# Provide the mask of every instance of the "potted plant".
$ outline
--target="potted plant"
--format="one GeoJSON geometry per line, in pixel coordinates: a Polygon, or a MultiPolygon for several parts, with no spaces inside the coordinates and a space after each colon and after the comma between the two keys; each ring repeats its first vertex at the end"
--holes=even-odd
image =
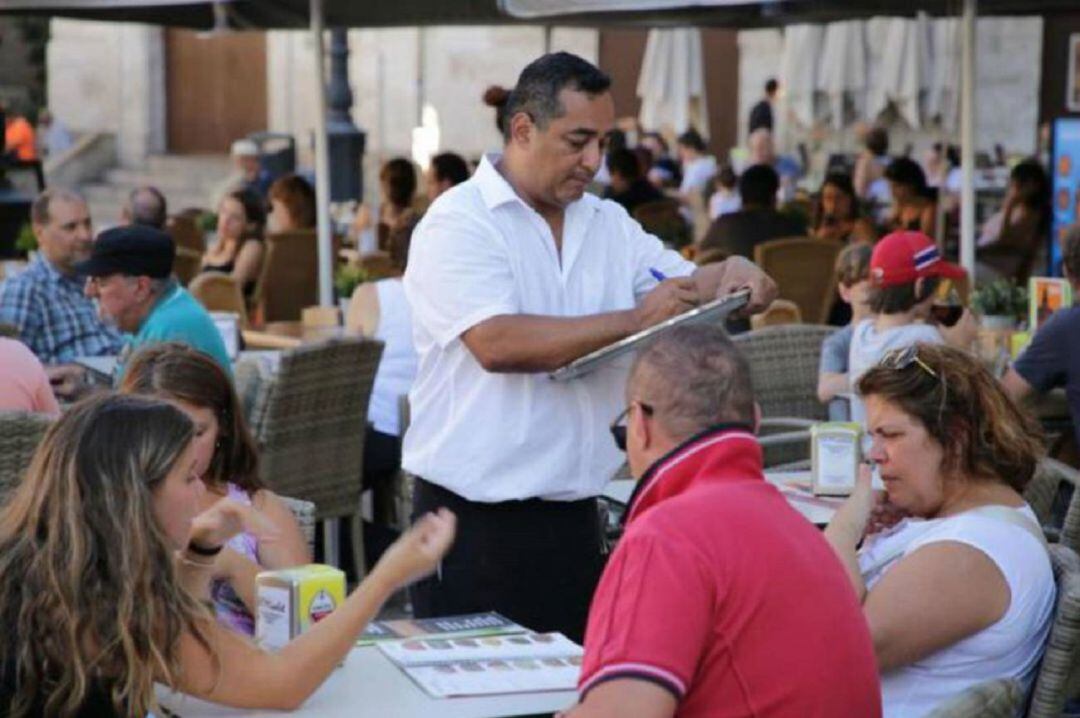
{"type": "Polygon", "coordinates": [[[1028,306],[1027,289],[1018,285],[1012,280],[1004,279],[997,279],[979,286],[971,294],[971,307],[981,315],[983,327],[995,330],[1005,330],[1014,329],[1019,321],[1026,315],[1028,306]]]}
{"type": "Polygon", "coordinates": [[[37,240],[30,223],[24,223],[20,229],[15,241],[15,249],[20,252],[25,253],[32,258],[34,253],[38,248],[37,240]]]}
{"type": "Polygon", "coordinates": [[[346,264],[338,269],[335,275],[334,284],[343,317],[353,293],[357,286],[369,280],[368,274],[362,267],[352,264],[346,264]]]}

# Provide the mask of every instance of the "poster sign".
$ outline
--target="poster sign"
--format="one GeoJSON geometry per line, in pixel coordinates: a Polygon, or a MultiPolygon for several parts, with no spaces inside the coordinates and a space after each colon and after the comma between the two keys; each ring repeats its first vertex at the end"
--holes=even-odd
{"type": "Polygon", "coordinates": [[[1078,220],[1078,193],[1080,193],[1080,118],[1058,118],[1054,123],[1052,170],[1052,239],[1050,253],[1053,274],[1061,275],[1061,241],[1064,231],[1078,220]]]}

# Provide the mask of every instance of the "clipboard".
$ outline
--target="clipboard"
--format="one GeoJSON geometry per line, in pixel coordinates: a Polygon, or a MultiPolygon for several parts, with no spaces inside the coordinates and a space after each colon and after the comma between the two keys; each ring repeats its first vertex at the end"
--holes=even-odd
{"type": "Polygon", "coordinates": [[[607,361],[635,350],[667,331],[675,327],[700,323],[720,323],[732,312],[747,305],[751,292],[747,289],[743,289],[699,306],[581,357],[549,374],[550,379],[557,381],[565,381],[579,377],[592,371],[607,361]]]}

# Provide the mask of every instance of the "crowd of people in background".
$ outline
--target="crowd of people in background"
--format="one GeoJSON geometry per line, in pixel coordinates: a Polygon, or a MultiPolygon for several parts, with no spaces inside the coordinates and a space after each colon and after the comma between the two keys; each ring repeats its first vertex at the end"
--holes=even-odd
{"type": "MultiPolygon", "coordinates": [[[[152,185],[135,188],[119,212],[122,224],[95,235],[86,199],[69,189],[47,189],[32,204],[31,225],[39,250],[24,271],[0,284],[0,322],[15,333],[0,340],[0,408],[62,416],[0,515],[0,576],[21,576],[26,588],[0,579],[0,613],[15,631],[0,640],[0,704],[31,713],[72,707],[112,715],[119,695],[130,713],[148,713],[154,680],[233,705],[293,708],[319,686],[394,590],[414,580],[413,605],[419,617],[497,609],[536,630],[559,630],[585,644],[580,703],[568,715],[714,715],[720,705],[783,714],[918,716],[983,679],[1011,676],[1029,687],[1046,640],[1056,589],[1041,532],[1021,494],[1041,454],[1041,432],[1013,401],[1063,383],[1080,420],[1079,309],[1057,313],[1000,382],[971,356],[976,319],[968,308],[945,320],[931,308],[970,276],[943,256],[942,215],[954,210],[955,152],[937,146],[924,163],[891,153],[888,132],[870,127],[850,165],[831,168],[811,194],[798,186],[810,168],[775,148],[777,81],[769,80],[750,114],[744,146],[718,159],[698,127],[668,135],[615,120],[609,77],[581,58],[557,52],[528,65],[514,88],[486,90],[504,147],[473,162],[451,151],[432,156],[425,169],[400,156],[381,165],[375,202],[361,204],[343,231],[361,258],[380,255],[386,269],[345,296],[344,330],[384,342],[365,430],[364,487],[385,491],[405,467],[415,478],[415,520],[335,613],[275,656],[251,645],[257,570],[303,565],[312,559],[292,512],[260,479],[258,451],[233,384],[233,360],[209,313],[178,280],[168,198],[152,185]],[[877,526],[869,471],[823,533],[808,525],[764,479],[750,367],[724,332],[714,327],[681,328],[646,348],[629,370],[571,388],[548,381],[547,371],[737,287],[749,287],[754,312],[776,299],[776,285],[751,263],[761,243],[806,236],[837,246],[834,333],[822,344],[817,396],[833,419],[861,423],[899,522],[877,526]],[[618,547],[604,566],[594,497],[623,459],[639,484],[618,547]],[[101,564],[95,585],[65,584],[60,598],[32,599],[84,569],[89,556],[101,564]],[[115,374],[95,389],[78,359],[117,356],[115,374]],[[104,516],[127,515],[132,540],[110,545],[104,516]],[[776,654],[801,667],[777,683],[776,654]],[[406,435],[398,403],[409,394],[413,421],[406,435]],[[47,623],[55,624],[56,641],[30,640],[47,623]]],[[[268,172],[253,141],[232,145],[233,172],[213,193],[214,239],[199,260],[199,272],[229,275],[252,305],[273,235],[315,235],[317,196],[304,176],[268,172]]],[[[1048,226],[1050,189],[1045,168],[1033,158],[1013,167],[1003,207],[981,228],[986,270],[1009,276],[1048,226]]],[[[63,152],[72,138],[44,111],[36,130],[17,113],[6,114],[6,152],[20,161],[63,152]]],[[[1080,232],[1063,241],[1066,274],[1080,290],[1080,232]]]]}

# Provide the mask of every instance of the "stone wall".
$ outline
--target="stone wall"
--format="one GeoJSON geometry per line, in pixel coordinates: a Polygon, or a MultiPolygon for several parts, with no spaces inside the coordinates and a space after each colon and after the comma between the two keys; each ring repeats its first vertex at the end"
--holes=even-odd
{"type": "MultiPolygon", "coordinates": [[[[1010,153],[1026,154],[1035,153],[1038,123],[1043,23],[1041,18],[987,18],[978,19],[977,30],[976,140],[979,151],[992,151],[994,144],[1000,144],[1010,153]]],[[[779,74],[783,44],[780,30],[769,29],[740,32],[739,136],[745,138],[747,117],[751,106],[760,99],[765,79],[779,74]]],[[[897,152],[910,142],[918,153],[937,141],[958,142],[958,136],[933,129],[911,130],[899,119],[889,125],[892,149],[897,152]]],[[[855,151],[859,145],[851,130],[836,132],[827,129],[818,133],[823,150],[855,151]]],[[[812,133],[788,124],[780,129],[781,144],[789,152],[798,141],[805,141],[812,133]]]]}
{"type": "MultiPolygon", "coordinates": [[[[353,119],[367,134],[368,157],[374,161],[395,155],[410,156],[413,128],[419,124],[423,104],[430,104],[438,112],[441,137],[440,147],[473,157],[500,145],[492,111],[481,103],[481,95],[488,84],[512,85],[523,66],[544,52],[544,30],[536,27],[442,27],[350,31],[350,78],[354,95],[353,119]]],[[[303,156],[310,157],[311,138],[315,120],[314,57],[309,33],[275,30],[268,36],[269,108],[271,129],[296,133],[303,156]]],[[[596,31],[556,28],[551,34],[552,50],[567,49],[595,62],[598,52],[596,31]]]]}
{"type": "Polygon", "coordinates": [[[75,132],[107,132],[116,134],[118,155],[122,166],[141,167],[147,154],[165,151],[165,72],[161,29],[144,25],[93,22],[57,19],[52,22],[52,38],[48,47],[48,104],[57,118],[75,132]]]}

